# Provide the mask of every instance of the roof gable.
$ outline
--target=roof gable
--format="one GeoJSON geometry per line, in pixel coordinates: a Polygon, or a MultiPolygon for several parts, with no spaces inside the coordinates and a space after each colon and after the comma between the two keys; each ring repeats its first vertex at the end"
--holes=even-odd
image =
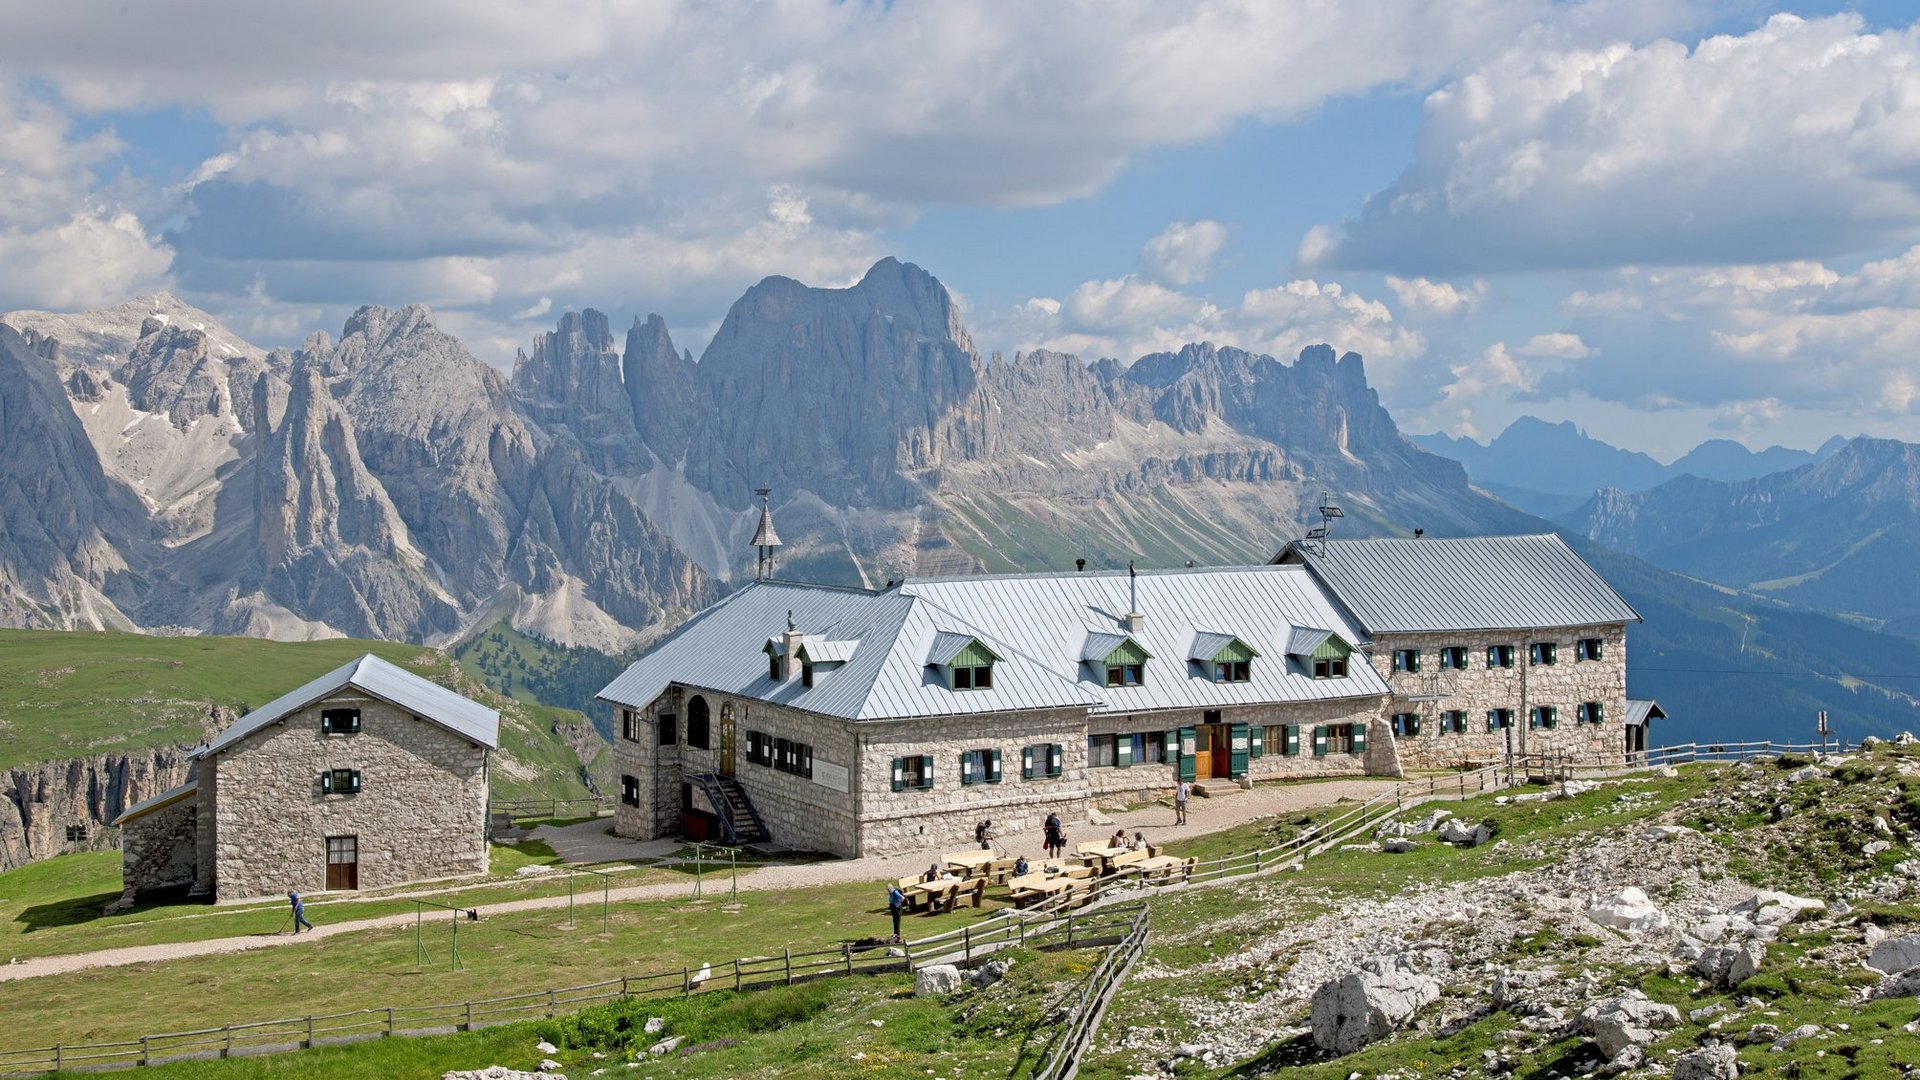
{"type": "Polygon", "coordinates": [[[391,704],[483,747],[498,748],[498,712],[368,653],[252,711],[219,733],[196,757],[223,751],[268,725],[350,687],[391,704]]]}

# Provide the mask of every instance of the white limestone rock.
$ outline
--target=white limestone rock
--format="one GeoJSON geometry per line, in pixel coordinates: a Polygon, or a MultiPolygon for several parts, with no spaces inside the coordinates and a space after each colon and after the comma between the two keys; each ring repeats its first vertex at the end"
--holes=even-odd
{"type": "Polygon", "coordinates": [[[1615,1059],[1627,1046],[1642,1046],[1659,1038],[1659,1032],[1678,1027],[1682,1021],[1679,1011],[1672,1006],[1650,1001],[1641,992],[1630,990],[1620,996],[1595,1003],[1582,1010],[1577,1019],[1580,1029],[1595,1041],[1603,1056],[1610,1060],[1615,1059]]]}
{"type": "Polygon", "coordinates": [[[1673,841],[1690,834],[1695,834],[1696,830],[1681,825],[1663,824],[1651,826],[1642,833],[1642,838],[1650,842],[1673,841]]]}
{"type": "Polygon", "coordinates": [[[567,1080],[563,1074],[544,1071],[537,1072],[513,1069],[498,1065],[493,1065],[477,1070],[450,1071],[442,1074],[442,1080],[567,1080]]]}
{"type": "Polygon", "coordinates": [[[1715,1042],[1680,1055],[1673,1062],[1672,1080],[1738,1080],[1738,1062],[1735,1049],[1731,1044],[1715,1042]]]}
{"type": "Polygon", "coordinates": [[[1417,1011],[1439,999],[1440,982],[1417,971],[1410,957],[1404,955],[1369,959],[1359,969],[1324,983],[1312,995],[1310,1010],[1312,1039],[1321,1050],[1345,1055],[1403,1028],[1417,1011]]]}
{"type": "Polygon", "coordinates": [[[1586,913],[1589,920],[1604,926],[1635,933],[1666,929],[1669,924],[1668,918],[1658,906],[1653,904],[1644,891],[1636,887],[1629,886],[1612,894],[1596,898],[1586,913]]]}
{"type": "Polygon", "coordinates": [[[678,1048],[682,1041],[682,1036],[673,1036],[650,1045],[648,1053],[653,1056],[663,1056],[678,1048]]]}
{"type": "Polygon", "coordinates": [[[1827,906],[1822,900],[1795,896],[1784,892],[1762,890],[1731,908],[1733,914],[1748,914],[1757,925],[1779,927],[1794,922],[1800,915],[1811,912],[1824,912],[1827,906]]]}
{"type": "Polygon", "coordinates": [[[544,1040],[536,1042],[535,1051],[543,1055],[548,1056],[555,1055],[558,1051],[558,1047],[544,1040]]]}
{"type": "Polygon", "coordinates": [[[1381,843],[1381,851],[1395,854],[1411,852],[1415,850],[1417,846],[1412,840],[1404,838],[1392,838],[1381,843]]]}
{"type": "Polygon", "coordinates": [[[649,1035],[658,1034],[664,1030],[665,1022],[664,1018],[658,1017],[650,1017],[646,1021],[643,1029],[644,1033],[649,1035]]]}
{"type": "Polygon", "coordinates": [[[1821,769],[1814,765],[1807,765],[1789,773],[1786,778],[1789,783],[1799,783],[1820,778],[1823,774],[1821,769]]]}
{"type": "Polygon", "coordinates": [[[1721,946],[1705,950],[1692,966],[1694,971],[1711,982],[1716,988],[1725,989],[1736,988],[1755,974],[1765,958],[1767,948],[1761,941],[1749,940],[1737,946],[1721,946]]]}
{"type": "Polygon", "coordinates": [[[949,964],[933,965],[919,969],[915,973],[915,996],[943,996],[957,992],[964,984],[963,976],[957,966],[949,964]]]}
{"type": "Polygon", "coordinates": [[[1869,968],[1887,975],[1899,975],[1920,966],[1920,935],[1908,935],[1899,937],[1891,937],[1874,944],[1866,964],[1869,968]]]}

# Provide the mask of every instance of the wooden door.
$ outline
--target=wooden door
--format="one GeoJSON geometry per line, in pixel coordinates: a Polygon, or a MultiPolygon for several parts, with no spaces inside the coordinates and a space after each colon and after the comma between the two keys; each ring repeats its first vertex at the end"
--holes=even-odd
{"type": "Polygon", "coordinates": [[[1212,749],[1211,775],[1223,777],[1232,776],[1231,759],[1231,743],[1226,725],[1210,725],[1208,728],[1210,745],[1212,749]]]}
{"type": "Polygon", "coordinates": [[[1195,779],[1200,780],[1208,779],[1215,775],[1214,766],[1215,757],[1213,749],[1215,730],[1213,725],[1203,725],[1195,728],[1195,779]]]}
{"type": "Polygon", "coordinates": [[[326,889],[330,891],[358,889],[357,861],[357,836],[327,837],[326,889]]]}
{"type": "Polygon", "coordinates": [[[733,702],[724,702],[720,712],[720,759],[719,770],[722,775],[735,776],[736,728],[733,702]]]}

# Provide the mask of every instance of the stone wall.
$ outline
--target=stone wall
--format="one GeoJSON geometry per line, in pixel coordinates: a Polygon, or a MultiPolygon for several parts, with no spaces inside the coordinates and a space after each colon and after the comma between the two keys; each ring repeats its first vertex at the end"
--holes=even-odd
{"type": "Polygon", "coordinates": [[[122,827],[123,881],[125,889],[135,897],[193,886],[196,870],[197,796],[189,796],[178,802],[143,815],[122,827]]]}
{"type": "Polygon", "coordinates": [[[1486,731],[1486,711],[1504,707],[1514,711],[1513,751],[1531,753],[1569,753],[1583,760],[1621,752],[1626,701],[1626,644],[1624,623],[1547,630],[1425,634],[1381,634],[1372,647],[1372,662],[1396,692],[1379,710],[1384,721],[1403,711],[1421,715],[1422,734],[1396,740],[1402,761],[1411,768],[1450,768],[1502,759],[1508,748],[1508,734],[1486,731]],[[1543,705],[1556,706],[1559,724],[1552,730],[1528,729],[1528,708],[1543,705]],[[1420,673],[1392,672],[1393,651],[1411,648],[1421,650],[1420,673]],[[1488,645],[1514,645],[1514,667],[1489,669],[1485,664],[1488,645]],[[1557,663],[1538,666],[1529,663],[1529,644],[1551,640],[1557,647],[1557,663]],[[1463,670],[1439,670],[1440,650],[1446,646],[1465,646],[1467,665],[1463,670]],[[1575,660],[1575,643],[1579,638],[1602,638],[1602,659],[1595,661],[1575,660]],[[1576,705],[1591,700],[1603,704],[1603,721],[1598,725],[1577,724],[1576,705]],[[1467,712],[1465,734],[1440,732],[1441,712],[1456,709],[1467,712]],[[1410,700],[1433,692],[1442,696],[1434,701],[1410,700]]]}
{"type": "Polygon", "coordinates": [[[414,881],[481,874],[486,871],[486,750],[459,735],[350,688],[272,724],[217,755],[217,770],[202,769],[203,790],[216,775],[214,846],[216,892],[220,900],[281,893],[323,891],[326,879],[326,838],[351,835],[358,839],[358,888],[380,888],[414,881]],[[363,726],[358,734],[322,735],[319,716],[323,707],[359,707],[363,726]],[[359,769],[363,780],[359,793],[322,794],[320,774],[329,768],[359,769]]]}
{"type": "Polygon", "coordinates": [[[957,849],[974,847],[973,830],[978,820],[991,819],[999,833],[1038,829],[1049,812],[1056,813],[1069,827],[1086,821],[1089,804],[1084,712],[1076,708],[858,724],[859,750],[855,780],[861,797],[859,855],[882,855],[937,846],[957,849]],[[1000,783],[961,784],[959,759],[964,750],[998,749],[1003,757],[1000,783]],[[892,759],[912,755],[930,755],[933,760],[933,789],[892,791],[892,759]],[[1030,744],[1061,744],[1063,770],[1059,777],[1021,778],[1022,749],[1030,744]]]}
{"type": "Polygon", "coordinates": [[[195,799],[195,871],[191,894],[197,897],[210,898],[215,894],[218,838],[218,818],[215,807],[219,785],[219,755],[201,758],[197,763],[196,776],[197,789],[195,799]]]}
{"type": "MultiPolygon", "coordinates": [[[[1288,756],[1277,740],[1258,757],[1249,757],[1248,774],[1255,782],[1314,777],[1375,774],[1398,775],[1390,754],[1383,759],[1375,750],[1374,738],[1384,738],[1384,732],[1374,731],[1365,755],[1335,754],[1319,757],[1312,755],[1311,730],[1315,725],[1348,723],[1367,724],[1379,715],[1376,697],[1306,702],[1274,703],[1209,710],[1200,709],[1113,716],[1095,716],[1088,720],[1088,735],[1155,733],[1212,723],[1241,724],[1260,729],[1265,743],[1265,729],[1293,724],[1301,727],[1301,754],[1288,756]],[[1209,711],[1219,714],[1217,720],[1208,720],[1209,711]]],[[[1177,779],[1177,766],[1171,759],[1163,763],[1134,763],[1125,767],[1089,768],[1090,790],[1098,805],[1113,806],[1169,798],[1177,779]]]]}

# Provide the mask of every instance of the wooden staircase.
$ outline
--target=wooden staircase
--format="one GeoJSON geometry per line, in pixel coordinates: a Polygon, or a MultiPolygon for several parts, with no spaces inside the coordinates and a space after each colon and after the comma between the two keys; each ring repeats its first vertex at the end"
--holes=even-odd
{"type": "Polygon", "coordinates": [[[706,796],[720,820],[723,836],[730,846],[771,843],[772,839],[770,832],[743,788],[734,777],[714,773],[693,775],[690,779],[706,796]]]}

